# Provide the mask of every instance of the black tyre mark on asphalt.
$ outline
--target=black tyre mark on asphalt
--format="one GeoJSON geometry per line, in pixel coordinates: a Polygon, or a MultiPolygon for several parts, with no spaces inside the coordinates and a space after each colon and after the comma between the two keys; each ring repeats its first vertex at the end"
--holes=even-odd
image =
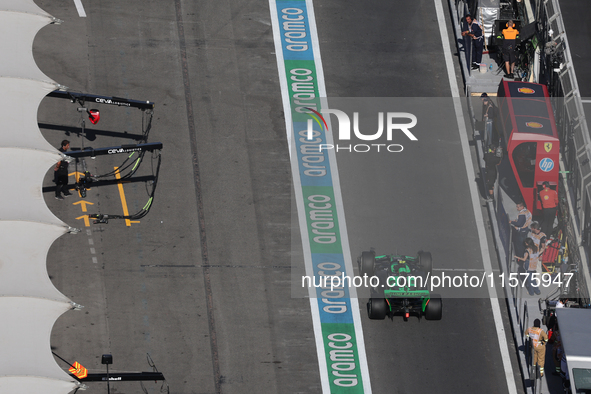
{"type": "Polygon", "coordinates": [[[201,187],[200,171],[199,166],[195,125],[188,67],[184,26],[182,17],[181,0],[175,0],[175,5],[176,17],[179,39],[179,46],[186,106],[193,167],[199,227],[201,251],[203,264],[202,266],[207,307],[207,312],[211,352],[213,368],[215,391],[216,394],[221,394],[221,378],[219,364],[219,358],[213,308],[213,299],[210,279],[208,253],[201,187]]]}

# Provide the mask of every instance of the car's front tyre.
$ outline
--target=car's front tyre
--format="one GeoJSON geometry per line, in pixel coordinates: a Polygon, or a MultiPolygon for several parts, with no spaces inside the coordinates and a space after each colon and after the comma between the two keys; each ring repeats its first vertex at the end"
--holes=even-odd
{"type": "Polygon", "coordinates": [[[432,274],[432,270],[433,266],[431,253],[429,252],[425,252],[422,251],[418,252],[418,262],[425,274],[432,274]]]}
{"type": "Polygon", "coordinates": [[[361,276],[367,275],[369,277],[373,276],[375,271],[375,253],[366,251],[363,251],[360,260],[360,268],[361,276]]]}

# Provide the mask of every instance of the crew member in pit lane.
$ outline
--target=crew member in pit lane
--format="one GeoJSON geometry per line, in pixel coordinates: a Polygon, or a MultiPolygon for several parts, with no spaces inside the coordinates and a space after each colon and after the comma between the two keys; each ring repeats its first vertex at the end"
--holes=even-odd
{"type": "MultiPolygon", "coordinates": [[[[54,169],[54,181],[56,184],[55,194],[55,198],[59,200],[63,200],[65,198],[62,196],[69,197],[71,194],[68,189],[68,175],[69,173],[68,168],[69,164],[66,160],[62,160],[57,163],[54,169]]],[[[59,149],[60,152],[64,153],[68,151],[70,147],[70,142],[67,140],[63,140],[59,149]]]]}
{"type": "Polygon", "coordinates": [[[516,58],[516,39],[519,35],[519,31],[515,29],[514,30],[515,24],[512,20],[506,24],[507,28],[502,31],[502,35],[504,39],[502,49],[503,59],[505,62],[506,73],[503,77],[510,79],[514,79],[514,69],[516,58]]]}
{"type": "Polygon", "coordinates": [[[559,203],[558,196],[556,190],[550,188],[549,182],[545,181],[543,184],[543,189],[539,192],[540,200],[542,205],[543,215],[542,229],[544,233],[549,234],[552,232],[555,218],[556,216],[558,204],[559,203]]]}
{"type": "Polygon", "coordinates": [[[486,92],[481,94],[481,99],[483,106],[482,113],[483,121],[485,121],[489,119],[494,119],[496,107],[486,92]]]}
{"type": "Polygon", "coordinates": [[[487,202],[492,202],[494,197],[494,186],[496,182],[498,173],[497,166],[501,163],[502,157],[502,149],[498,148],[491,144],[488,149],[484,156],[486,174],[485,179],[486,188],[488,193],[487,202]]]}
{"type": "Polygon", "coordinates": [[[530,296],[536,295],[540,295],[541,293],[538,286],[533,285],[533,279],[532,281],[533,274],[537,272],[539,264],[539,256],[538,249],[531,238],[526,238],[524,244],[526,249],[524,253],[523,257],[515,256],[516,259],[524,262],[524,268],[528,275],[526,279],[525,285],[528,292],[530,296]]]}
{"type": "Polygon", "coordinates": [[[509,224],[514,228],[515,234],[514,240],[515,256],[522,256],[525,251],[524,242],[530,230],[530,226],[532,221],[532,215],[530,211],[526,208],[524,202],[520,202],[515,205],[518,211],[518,215],[517,219],[513,221],[509,220],[509,224]]]}
{"type": "Polygon", "coordinates": [[[546,344],[548,341],[548,337],[545,331],[539,327],[541,323],[539,319],[535,319],[533,327],[528,327],[526,337],[532,340],[533,361],[532,362],[533,365],[538,365],[540,369],[540,375],[544,376],[545,355],[546,351],[546,344]]]}
{"type": "Polygon", "coordinates": [[[470,14],[466,15],[464,21],[464,25],[461,34],[466,37],[470,38],[472,43],[472,64],[471,69],[474,70],[478,69],[482,60],[483,49],[484,45],[484,38],[483,34],[482,29],[476,20],[474,20],[470,14]]]}
{"type": "Polygon", "coordinates": [[[537,272],[542,274],[542,266],[541,268],[542,257],[546,249],[546,244],[547,238],[545,233],[541,231],[540,227],[541,227],[537,221],[533,221],[531,224],[531,230],[529,234],[528,233],[528,238],[532,239],[539,250],[538,252],[540,261],[537,272]]]}

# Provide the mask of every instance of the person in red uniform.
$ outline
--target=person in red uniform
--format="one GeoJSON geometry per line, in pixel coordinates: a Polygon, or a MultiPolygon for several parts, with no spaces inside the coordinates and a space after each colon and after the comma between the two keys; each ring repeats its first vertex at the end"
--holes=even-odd
{"type": "Polygon", "coordinates": [[[543,184],[543,188],[539,193],[542,206],[543,213],[542,232],[546,234],[551,234],[553,227],[554,222],[556,215],[558,203],[558,195],[556,190],[550,188],[549,182],[545,181],[543,184]]]}

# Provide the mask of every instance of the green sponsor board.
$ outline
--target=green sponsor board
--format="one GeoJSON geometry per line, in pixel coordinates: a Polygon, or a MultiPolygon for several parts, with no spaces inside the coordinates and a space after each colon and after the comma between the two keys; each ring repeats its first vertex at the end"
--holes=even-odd
{"type": "Polygon", "coordinates": [[[355,329],[353,324],[323,323],[322,330],[329,381],[331,394],[347,393],[347,394],[364,392],[359,359],[355,329]]]}
{"type": "Polygon", "coordinates": [[[302,186],[310,246],[312,253],[327,253],[342,254],[341,238],[339,230],[339,226],[333,188],[320,186],[302,186]]]}

